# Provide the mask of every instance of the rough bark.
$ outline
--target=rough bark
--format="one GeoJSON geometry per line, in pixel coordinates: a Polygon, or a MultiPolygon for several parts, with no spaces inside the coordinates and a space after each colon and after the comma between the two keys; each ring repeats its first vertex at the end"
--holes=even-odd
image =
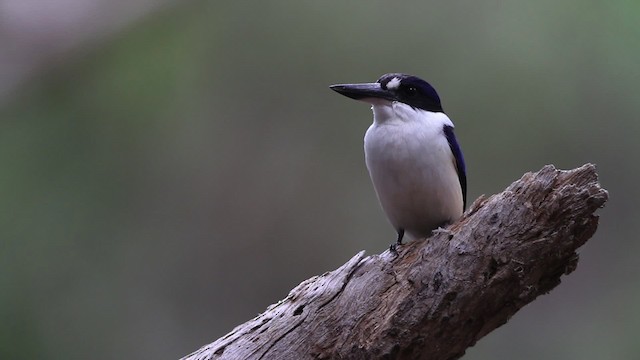
{"type": "Polygon", "coordinates": [[[227,335],[183,358],[191,360],[200,359],[457,359],[483,336],[505,323],[517,311],[540,295],[547,293],[559,284],[561,276],[575,270],[579,259],[576,250],[595,233],[599,217],[593,213],[607,201],[608,192],[600,187],[594,165],[588,164],[574,170],[560,171],[549,165],[535,173],[528,173],[499,194],[477,200],[462,218],[445,230],[441,230],[425,241],[415,241],[399,247],[397,255],[388,251],[367,257],[362,251],[337,270],[304,281],[290,292],[288,296],[255,318],[237,327],[227,335]]]}

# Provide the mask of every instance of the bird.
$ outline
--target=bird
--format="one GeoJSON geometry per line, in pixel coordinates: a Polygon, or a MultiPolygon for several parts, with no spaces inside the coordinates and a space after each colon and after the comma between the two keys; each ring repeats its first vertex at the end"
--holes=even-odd
{"type": "Polygon", "coordinates": [[[365,133],[364,140],[365,163],[380,205],[397,234],[396,242],[390,246],[392,250],[401,245],[406,233],[413,240],[430,236],[434,231],[451,223],[461,217],[466,207],[467,177],[463,153],[454,133],[454,124],[443,110],[440,97],[432,85],[418,77],[401,73],[389,73],[382,76],[374,83],[335,84],[329,88],[351,99],[363,101],[370,104],[373,112],[373,122],[365,133]]]}

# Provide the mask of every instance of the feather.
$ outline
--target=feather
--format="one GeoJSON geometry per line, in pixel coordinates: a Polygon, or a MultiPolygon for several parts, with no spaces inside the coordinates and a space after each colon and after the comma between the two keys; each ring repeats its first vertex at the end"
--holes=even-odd
{"type": "Polygon", "coordinates": [[[464,159],[461,149],[456,139],[454,132],[454,128],[446,124],[443,129],[445,135],[450,147],[453,154],[458,175],[459,181],[461,186],[463,198],[463,213],[466,206],[467,190],[467,186],[466,171],[464,159]]]}

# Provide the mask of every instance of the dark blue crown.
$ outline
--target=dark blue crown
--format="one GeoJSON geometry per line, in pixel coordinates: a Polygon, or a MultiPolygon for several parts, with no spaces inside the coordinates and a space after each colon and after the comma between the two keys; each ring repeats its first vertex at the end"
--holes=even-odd
{"type": "Polygon", "coordinates": [[[398,101],[402,102],[413,107],[429,111],[439,112],[443,112],[440,98],[434,88],[427,82],[415,76],[399,73],[390,73],[382,76],[377,81],[383,89],[394,93],[398,101]]]}

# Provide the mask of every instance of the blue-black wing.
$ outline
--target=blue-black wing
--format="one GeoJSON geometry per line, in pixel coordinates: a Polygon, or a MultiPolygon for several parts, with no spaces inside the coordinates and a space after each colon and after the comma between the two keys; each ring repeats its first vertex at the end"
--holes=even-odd
{"type": "Polygon", "coordinates": [[[455,137],[454,132],[454,128],[451,126],[445,125],[443,130],[452,152],[454,156],[458,175],[462,191],[463,199],[463,212],[466,208],[467,190],[466,168],[463,155],[460,147],[455,137]]]}

